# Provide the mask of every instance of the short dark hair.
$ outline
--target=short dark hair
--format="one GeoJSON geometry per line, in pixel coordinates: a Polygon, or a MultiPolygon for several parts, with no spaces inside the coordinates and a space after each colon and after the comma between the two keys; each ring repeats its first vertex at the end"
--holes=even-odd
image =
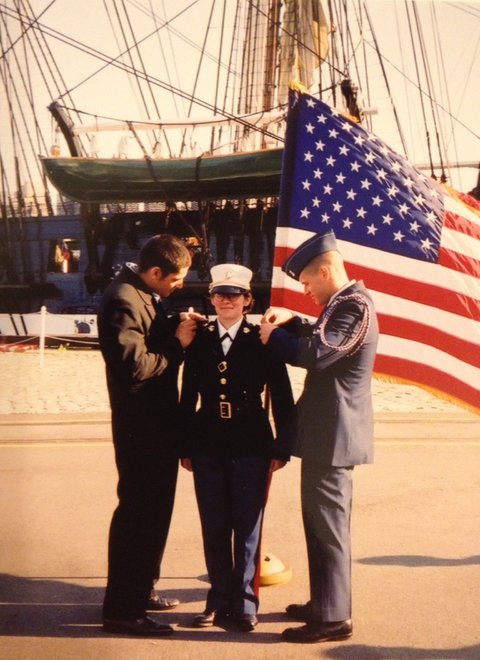
{"type": "Polygon", "coordinates": [[[191,256],[185,244],[178,238],[170,234],[159,234],[150,238],[141,249],[139,257],[139,272],[145,272],[153,267],[160,267],[164,277],[173,273],[177,273],[182,269],[191,267],[191,256]]]}
{"type": "Polygon", "coordinates": [[[251,312],[253,309],[255,301],[251,293],[252,292],[248,292],[243,294],[245,301],[248,297],[250,298],[249,302],[244,305],[243,313],[245,314],[251,312]]]}

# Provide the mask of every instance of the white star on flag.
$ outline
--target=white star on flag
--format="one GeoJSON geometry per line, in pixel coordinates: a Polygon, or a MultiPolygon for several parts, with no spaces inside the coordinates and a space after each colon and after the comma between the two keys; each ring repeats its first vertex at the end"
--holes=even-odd
{"type": "Polygon", "coordinates": [[[374,299],[380,325],[380,338],[375,368],[376,373],[410,381],[438,392],[475,411],[480,413],[480,202],[448,190],[418,170],[401,155],[393,151],[381,140],[324,103],[306,94],[292,93],[281,185],[271,303],[291,309],[313,318],[319,315],[319,309],[303,292],[301,285],[281,272],[280,266],[295,247],[314,234],[333,229],[350,277],[364,280],[374,299]],[[306,163],[303,154],[313,153],[312,159],[306,163]],[[301,181],[312,183],[307,187],[302,186],[301,181]]]}

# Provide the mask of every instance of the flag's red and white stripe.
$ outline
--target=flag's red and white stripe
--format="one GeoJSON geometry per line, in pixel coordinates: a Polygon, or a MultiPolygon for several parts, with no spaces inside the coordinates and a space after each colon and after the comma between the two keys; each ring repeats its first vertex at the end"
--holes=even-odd
{"type": "MultiPolygon", "coordinates": [[[[380,335],[375,372],[419,384],[445,395],[480,412],[480,219],[478,213],[447,194],[445,200],[445,216],[438,264],[425,262],[344,241],[338,241],[350,277],[364,281],[374,299],[380,327],[380,335]]],[[[280,269],[287,256],[302,242],[311,236],[312,232],[291,228],[278,227],[277,232],[271,303],[313,318],[318,316],[319,310],[304,293],[302,285],[284,274],[280,269]]]]}

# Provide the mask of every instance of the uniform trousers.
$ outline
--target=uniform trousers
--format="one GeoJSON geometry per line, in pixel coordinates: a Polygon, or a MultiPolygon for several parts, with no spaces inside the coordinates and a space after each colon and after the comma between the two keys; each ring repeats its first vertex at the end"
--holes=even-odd
{"type": "Polygon", "coordinates": [[[128,456],[117,456],[117,466],[119,474],[118,491],[119,502],[112,519],[109,537],[108,576],[102,616],[107,619],[137,619],[144,616],[153,582],[158,577],[159,567],[165,547],[172,515],[178,470],[178,459],[171,457],[161,457],[148,454],[138,456],[137,451],[128,456]]]}
{"type": "Polygon", "coordinates": [[[352,501],[352,485],[353,467],[335,467],[320,465],[313,461],[303,459],[301,469],[301,491],[302,511],[308,556],[310,587],[311,620],[317,622],[342,621],[351,618],[351,539],[350,532],[352,501]]]}
{"type": "Polygon", "coordinates": [[[262,457],[227,458],[211,456],[194,456],[192,460],[195,488],[201,522],[205,559],[211,586],[207,596],[206,609],[236,615],[244,613],[255,615],[258,609],[258,591],[261,531],[266,501],[270,459],[262,457]]]}

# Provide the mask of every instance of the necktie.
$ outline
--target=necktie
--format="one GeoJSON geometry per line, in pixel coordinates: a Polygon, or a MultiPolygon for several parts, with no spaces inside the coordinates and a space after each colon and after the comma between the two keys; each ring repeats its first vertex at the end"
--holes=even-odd
{"type": "Polygon", "coordinates": [[[232,339],[228,332],[227,332],[219,338],[222,346],[222,350],[225,356],[227,354],[232,344],[232,339]]]}
{"type": "Polygon", "coordinates": [[[157,313],[157,316],[163,319],[166,319],[166,315],[165,310],[159,297],[153,296],[152,299],[152,303],[154,308],[157,313]]]}

